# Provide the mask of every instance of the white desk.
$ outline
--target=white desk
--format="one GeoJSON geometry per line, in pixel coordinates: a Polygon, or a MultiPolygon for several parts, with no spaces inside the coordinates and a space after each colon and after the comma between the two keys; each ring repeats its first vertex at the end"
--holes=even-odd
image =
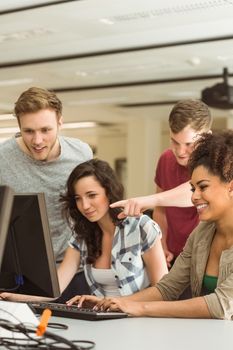
{"type": "Polygon", "coordinates": [[[69,328],[63,331],[49,330],[53,332],[58,332],[59,335],[71,340],[93,340],[96,344],[95,350],[144,350],[148,349],[159,350],[208,350],[233,349],[233,321],[215,320],[178,319],[148,318],[130,318],[114,320],[94,321],[89,321],[52,317],[51,322],[65,323],[69,328]]]}

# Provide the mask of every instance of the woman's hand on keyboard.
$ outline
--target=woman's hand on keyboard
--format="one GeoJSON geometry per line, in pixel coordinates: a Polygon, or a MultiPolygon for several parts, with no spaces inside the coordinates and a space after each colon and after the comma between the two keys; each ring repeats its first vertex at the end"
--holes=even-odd
{"type": "Polygon", "coordinates": [[[77,307],[82,308],[80,307],[88,308],[92,308],[96,306],[103,298],[101,298],[91,295],[77,295],[66,302],[67,305],[69,306],[75,304],[77,304],[77,307]]]}
{"type": "Polygon", "coordinates": [[[112,298],[104,298],[100,301],[98,302],[94,308],[96,310],[105,311],[124,312],[129,315],[132,316],[143,316],[143,302],[136,301],[132,301],[127,298],[123,297],[116,298],[110,297],[112,298]]]}

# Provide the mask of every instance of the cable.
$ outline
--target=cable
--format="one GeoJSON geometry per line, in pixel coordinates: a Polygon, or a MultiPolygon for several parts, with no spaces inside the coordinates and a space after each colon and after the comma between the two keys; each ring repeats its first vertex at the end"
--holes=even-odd
{"type": "Polygon", "coordinates": [[[16,334],[13,338],[5,337],[0,337],[0,345],[6,347],[4,348],[12,350],[25,349],[44,349],[53,350],[57,349],[62,350],[90,350],[94,348],[96,344],[92,341],[86,340],[76,340],[70,341],[65,338],[53,333],[46,331],[42,337],[35,337],[36,327],[25,326],[25,324],[13,324],[12,322],[0,319],[0,327],[1,327],[16,334]],[[17,337],[17,333],[25,336],[25,338],[21,338],[17,337]]]}
{"type": "MultiPolygon", "coordinates": [[[[7,331],[12,333],[12,337],[6,336],[0,336],[0,347],[5,349],[14,350],[19,350],[23,349],[32,350],[36,349],[57,350],[90,350],[94,348],[96,344],[92,341],[86,340],[74,340],[72,341],[53,333],[46,331],[44,332],[43,336],[36,336],[37,327],[25,324],[20,322],[20,320],[11,313],[3,309],[0,309],[2,311],[9,315],[19,323],[17,324],[3,318],[0,318],[0,331],[2,327],[7,331]]],[[[48,325],[52,328],[66,329],[69,328],[65,325],[57,323],[52,323],[48,325]]]]}
{"type": "Polygon", "coordinates": [[[67,330],[68,328],[68,326],[64,324],[60,323],[49,322],[47,328],[51,328],[61,330],[67,330]]]}

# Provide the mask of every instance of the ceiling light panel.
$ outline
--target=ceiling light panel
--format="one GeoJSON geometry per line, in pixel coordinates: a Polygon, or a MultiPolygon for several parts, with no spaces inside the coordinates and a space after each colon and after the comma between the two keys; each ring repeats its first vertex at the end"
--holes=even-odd
{"type": "Polygon", "coordinates": [[[0,87],[9,86],[19,85],[32,83],[33,81],[33,79],[31,78],[23,78],[21,79],[12,79],[4,80],[0,80],[0,87]]]}
{"type": "Polygon", "coordinates": [[[15,117],[11,114],[0,114],[0,121],[13,120],[15,120],[15,117]]]}
{"type": "Polygon", "coordinates": [[[5,128],[0,128],[0,134],[13,134],[19,132],[19,128],[17,127],[3,127],[5,128]]]}
{"type": "Polygon", "coordinates": [[[92,0],[92,2],[86,1],[77,1],[62,3],[57,5],[38,8],[38,9],[1,16],[0,33],[3,35],[0,62],[15,61],[14,48],[12,40],[4,40],[8,37],[11,39],[11,35],[26,36],[27,40],[20,39],[13,40],[19,50],[16,60],[23,60],[29,58],[51,57],[60,55],[98,51],[109,49],[161,43],[203,37],[203,32],[206,37],[220,36],[232,30],[233,5],[231,1],[210,1],[195,1],[187,0],[183,1],[151,0],[138,1],[134,0],[119,0],[109,6],[109,0],[92,0]],[[111,25],[101,22],[101,18],[113,22],[118,18],[118,22],[111,25]],[[43,26],[37,24],[43,22],[43,26]]]}
{"type": "MultiPolygon", "coordinates": [[[[18,82],[25,83],[24,86],[31,84],[49,87],[51,88],[56,87],[76,86],[81,87],[119,82],[130,81],[150,80],[163,78],[167,78],[190,74],[196,75],[196,66],[206,74],[213,69],[216,73],[222,71],[222,62],[218,57],[232,57],[233,39],[226,42],[212,42],[199,44],[160,48],[161,49],[146,50],[102,56],[74,59],[61,62],[55,62],[24,66],[1,70],[1,78],[2,84],[11,84],[18,82]],[[200,59],[201,64],[197,65],[190,65],[189,61],[195,57],[200,59]],[[28,82],[23,80],[28,78],[28,82]]],[[[233,61],[228,63],[232,64],[233,61]]]]}

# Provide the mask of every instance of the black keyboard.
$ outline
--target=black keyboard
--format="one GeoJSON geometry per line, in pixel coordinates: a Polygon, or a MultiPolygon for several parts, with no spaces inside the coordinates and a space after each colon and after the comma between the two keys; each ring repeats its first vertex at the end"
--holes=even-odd
{"type": "Polygon", "coordinates": [[[52,316],[64,317],[69,318],[89,320],[93,321],[94,320],[114,319],[127,317],[127,314],[123,312],[101,311],[96,311],[91,309],[83,308],[77,308],[77,306],[68,306],[65,304],[54,303],[48,302],[31,302],[27,303],[35,313],[41,314],[46,307],[52,311],[52,316]]]}

